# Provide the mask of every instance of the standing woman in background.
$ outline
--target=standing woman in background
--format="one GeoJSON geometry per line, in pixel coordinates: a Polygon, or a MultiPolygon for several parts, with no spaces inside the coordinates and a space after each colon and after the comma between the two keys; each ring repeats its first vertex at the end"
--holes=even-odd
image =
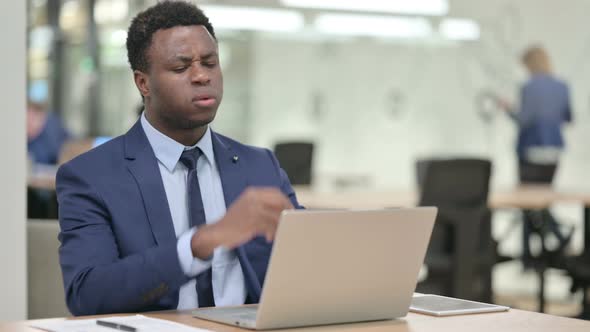
{"type": "MultiPolygon", "coordinates": [[[[522,87],[520,93],[520,108],[517,112],[507,102],[500,100],[500,106],[514,119],[518,126],[517,154],[519,163],[519,179],[521,184],[544,184],[551,185],[559,162],[559,158],[564,147],[564,142],[561,127],[564,123],[573,121],[570,103],[570,92],[566,83],[553,76],[549,56],[541,46],[534,46],[527,49],[523,55],[522,62],[529,72],[531,77],[522,87]]],[[[561,226],[547,209],[540,211],[524,210],[523,237],[523,264],[530,267],[532,257],[529,241],[532,233],[545,234],[545,230],[549,230],[558,239],[558,246],[552,251],[559,256],[568,244],[573,233],[573,229],[565,236],[562,231],[561,226]]]]}
{"type": "Polygon", "coordinates": [[[534,46],[527,49],[521,59],[530,74],[530,78],[522,87],[520,93],[520,108],[517,112],[506,101],[500,101],[501,107],[516,121],[519,129],[517,147],[517,152],[519,163],[519,178],[521,183],[540,183],[551,184],[558,165],[560,155],[564,146],[564,142],[561,130],[562,123],[573,121],[570,103],[570,93],[567,84],[553,76],[549,57],[545,50],[539,46],[534,46]]]}

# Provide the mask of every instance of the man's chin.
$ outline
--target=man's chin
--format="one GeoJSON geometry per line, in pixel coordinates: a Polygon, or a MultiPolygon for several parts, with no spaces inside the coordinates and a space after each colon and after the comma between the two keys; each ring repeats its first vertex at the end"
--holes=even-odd
{"type": "Polygon", "coordinates": [[[162,114],[161,121],[165,123],[168,128],[172,130],[192,130],[200,128],[206,126],[214,120],[216,114],[215,110],[210,112],[206,112],[192,113],[188,112],[184,114],[174,114],[176,115],[168,114],[162,114]]]}
{"type": "Polygon", "coordinates": [[[199,119],[189,119],[181,120],[178,124],[180,128],[179,129],[187,130],[191,130],[201,128],[210,124],[214,119],[214,117],[209,117],[211,118],[199,119]]]}

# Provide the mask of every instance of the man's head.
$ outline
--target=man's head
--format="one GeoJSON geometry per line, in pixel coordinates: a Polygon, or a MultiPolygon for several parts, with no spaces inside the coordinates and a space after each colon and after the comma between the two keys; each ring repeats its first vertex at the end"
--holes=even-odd
{"type": "Polygon", "coordinates": [[[203,128],[214,119],[215,115],[223,94],[223,85],[214,30],[206,16],[194,5],[181,1],[163,1],[138,14],[133,20],[129,28],[127,40],[128,59],[134,74],[135,83],[144,99],[148,118],[157,129],[176,139],[175,135],[186,136],[198,128],[203,128]]]}

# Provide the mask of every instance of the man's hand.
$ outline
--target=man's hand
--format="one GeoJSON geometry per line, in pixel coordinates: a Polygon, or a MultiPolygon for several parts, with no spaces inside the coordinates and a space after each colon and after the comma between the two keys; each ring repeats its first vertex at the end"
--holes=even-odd
{"type": "Polygon", "coordinates": [[[229,208],[224,217],[215,224],[205,226],[199,229],[191,240],[191,248],[194,256],[203,259],[210,257],[216,247],[223,246],[229,249],[235,248],[257,236],[264,235],[268,241],[273,241],[281,212],[286,209],[294,208],[288,199],[278,188],[247,188],[229,208]]]}

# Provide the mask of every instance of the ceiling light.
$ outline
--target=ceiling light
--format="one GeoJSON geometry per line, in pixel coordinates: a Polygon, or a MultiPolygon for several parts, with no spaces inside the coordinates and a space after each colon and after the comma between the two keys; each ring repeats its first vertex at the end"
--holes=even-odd
{"type": "Polygon", "coordinates": [[[460,19],[451,18],[442,20],[439,26],[439,32],[442,37],[452,40],[478,40],[480,36],[480,28],[478,24],[474,20],[468,19],[460,19]]]}
{"type": "Polygon", "coordinates": [[[303,15],[297,11],[277,9],[225,6],[204,5],[200,7],[209,18],[214,28],[221,30],[249,30],[260,31],[283,32],[294,32],[302,29],[305,23],[303,15]]]}
{"type": "Polygon", "coordinates": [[[330,14],[320,14],[316,19],[314,25],[315,29],[319,32],[329,34],[351,36],[368,36],[381,37],[404,38],[424,38],[429,37],[432,33],[432,27],[428,20],[424,18],[394,17],[388,16],[366,15],[330,14]]]}
{"type": "Polygon", "coordinates": [[[380,12],[400,14],[425,15],[434,15],[439,16],[446,15],[449,10],[448,0],[361,0],[363,1],[355,0],[280,0],[282,4],[286,6],[303,8],[326,9],[351,11],[380,12]]]}

